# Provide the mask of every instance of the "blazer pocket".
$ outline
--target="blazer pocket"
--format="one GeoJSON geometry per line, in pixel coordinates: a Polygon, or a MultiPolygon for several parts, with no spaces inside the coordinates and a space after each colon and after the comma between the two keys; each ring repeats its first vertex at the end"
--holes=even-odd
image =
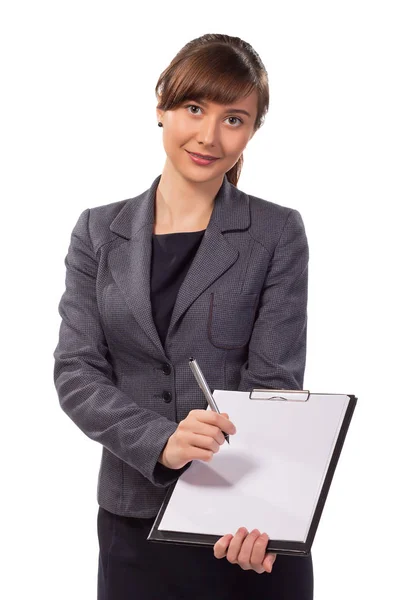
{"type": "Polygon", "coordinates": [[[249,341],[253,327],[257,305],[258,293],[247,294],[243,294],[235,292],[211,292],[208,321],[208,337],[212,344],[218,348],[233,349],[244,347],[249,341]]]}

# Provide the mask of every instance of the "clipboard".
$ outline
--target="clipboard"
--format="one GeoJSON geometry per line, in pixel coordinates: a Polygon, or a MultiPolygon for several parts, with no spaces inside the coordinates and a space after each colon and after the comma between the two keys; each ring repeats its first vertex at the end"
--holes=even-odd
{"type": "Polygon", "coordinates": [[[250,392],[214,390],[213,395],[220,411],[228,413],[237,430],[236,434],[230,437],[230,444],[223,444],[209,463],[194,460],[190,466],[168,490],[147,538],[147,541],[195,546],[212,546],[226,533],[234,533],[243,525],[250,531],[255,528],[269,535],[268,552],[298,556],[309,555],[333,477],[358,399],[350,394],[314,394],[307,390],[286,390],[254,389],[250,392]]]}

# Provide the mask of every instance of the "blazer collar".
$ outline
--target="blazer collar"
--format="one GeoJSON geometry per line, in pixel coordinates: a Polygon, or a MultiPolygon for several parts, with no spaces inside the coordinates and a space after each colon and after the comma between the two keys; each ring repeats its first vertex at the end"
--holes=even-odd
{"type": "MultiPolygon", "coordinates": [[[[222,184],[215,198],[213,210],[208,227],[216,227],[221,231],[237,230],[247,229],[250,224],[249,201],[248,195],[229,182],[225,173],[222,184]]],[[[149,189],[138,196],[130,199],[116,216],[110,225],[110,230],[128,240],[145,226],[153,225],[154,221],[156,191],[162,175],[158,175],[149,189]]]]}
{"type": "Polygon", "coordinates": [[[128,240],[110,250],[108,257],[109,269],[128,306],[139,325],[163,357],[168,356],[169,341],[174,334],[181,318],[196,298],[233,265],[239,257],[239,252],[221,232],[246,229],[250,226],[249,197],[230,183],[225,174],[223,182],[216,196],[212,214],[201,243],[178,292],[165,342],[165,349],[160,340],[152,315],[150,283],[151,271],[152,239],[154,220],[154,204],[156,191],[161,175],[159,175],[144,193],[127,201],[110,225],[111,231],[128,240]]]}

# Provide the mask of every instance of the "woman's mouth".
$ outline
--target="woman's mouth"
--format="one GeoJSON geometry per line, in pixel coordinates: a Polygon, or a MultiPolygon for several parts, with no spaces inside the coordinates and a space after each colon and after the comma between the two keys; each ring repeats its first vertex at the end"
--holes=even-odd
{"type": "Polygon", "coordinates": [[[205,166],[215,162],[219,158],[206,158],[204,157],[188,151],[187,152],[193,161],[194,162],[199,165],[205,166]]]}

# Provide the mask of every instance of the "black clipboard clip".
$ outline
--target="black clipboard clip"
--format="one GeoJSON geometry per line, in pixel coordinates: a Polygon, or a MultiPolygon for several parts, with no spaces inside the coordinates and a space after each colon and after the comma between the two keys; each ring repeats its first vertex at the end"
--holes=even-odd
{"type": "Polygon", "coordinates": [[[307,402],[310,396],[310,391],[306,390],[284,390],[262,389],[258,389],[254,388],[250,394],[250,399],[255,400],[279,400],[295,402],[307,402]]]}

